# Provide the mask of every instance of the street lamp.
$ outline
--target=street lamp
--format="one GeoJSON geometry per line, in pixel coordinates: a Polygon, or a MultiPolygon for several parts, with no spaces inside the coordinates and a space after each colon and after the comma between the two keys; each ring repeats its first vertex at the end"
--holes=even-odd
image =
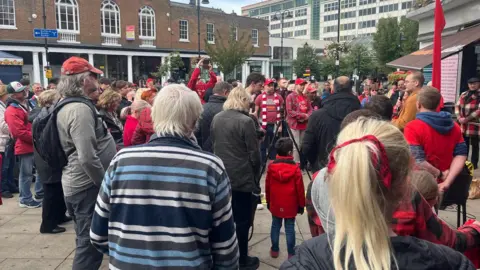
{"type": "Polygon", "coordinates": [[[275,13],[273,20],[281,20],[281,52],[280,50],[281,58],[281,77],[283,77],[283,56],[284,58],[283,51],[283,40],[284,20],[285,18],[289,19],[294,17],[292,15],[289,11],[283,10],[285,11],[275,13]],[[280,15],[280,19],[279,17],[280,15]]]}
{"type": "Polygon", "coordinates": [[[200,0],[197,0],[197,28],[198,46],[198,56],[200,59],[201,55],[201,48],[200,31],[200,7],[201,9],[200,3],[205,5],[209,4],[209,0],[202,0],[201,3],[200,2],[200,0]]]}

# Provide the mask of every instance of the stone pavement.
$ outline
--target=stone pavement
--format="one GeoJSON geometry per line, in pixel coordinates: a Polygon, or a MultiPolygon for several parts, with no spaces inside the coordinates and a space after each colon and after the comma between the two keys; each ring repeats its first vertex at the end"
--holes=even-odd
{"type": "MultiPolygon", "coordinates": [[[[71,269],[75,248],[75,236],[72,222],[66,225],[67,230],[64,234],[50,235],[43,235],[39,233],[41,218],[41,209],[26,209],[18,207],[17,198],[4,200],[4,205],[0,206],[0,270],[66,270],[71,269]]],[[[257,212],[254,225],[254,234],[250,244],[250,254],[259,257],[261,262],[260,270],[278,269],[287,257],[285,235],[281,233],[280,244],[281,253],[279,258],[275,259],[269,257],[270,241],[270,233],[271,217],[269,212],[266,208],[257,212]]],[[[297,241],[297,245],[311,238],[306,213],[302,216],[298,216],[295,228],[297,241]]],[[[447,221],[452,226],[456,226],[456,213],[454,209],[447,209],[447,211],[440,211],[440,217],[447,221]]],[[[480,218],[480,200],[468,201],[468,213],[480,218]]],[[[108,257],[105,256],[101,269],[104,270],[108,269],[108,257]]],[[[304,180],[306,188],[309,181],[305,175],[304,180]]]]}

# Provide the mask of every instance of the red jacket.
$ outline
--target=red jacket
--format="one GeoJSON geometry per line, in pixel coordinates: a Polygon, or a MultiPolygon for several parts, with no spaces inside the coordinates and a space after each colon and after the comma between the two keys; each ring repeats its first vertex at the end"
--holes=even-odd
{"type": "Polygon", "coordinates": [[[278,155],[276,160],[268,166],[266,181],[266,200],[269,205],[269,209],[273,216],[280,218],[292,218],[296,217],[299,207],[304,208],[305,206],[305,194],[302,174],[298,165],[294,161],[292,156],[284,157],[278,155]]]}
{"type": "Polygon", "coordinates": [[[205,102],[203,98],[204,98],[205,92],[209,89],[214,87],[217,82],[216,74],[212,71],[209,72],[210,76],[210,80],[206,83],[201,82],[203,81],[198,81],[201,72],[200,68],[195,68],[189,81],[187,87],[196,92],[199,96],[202,103],[203,105],[205,102]]]}
{"type": "Polygon", "coordinates": [[[16,103],[11,103],[7,108],[5,112],[5,120],[8,126],[11,136],[16,140],[15,145],[15,155],[29,154],[33,153],[32,125],[28,120],[28,113],[26,110],[16,103]]]}
{"type": "Polygon", "coordinates": [[[133,136],[138,124],[138,119],[137,119],[130,115],[129,114],[126,118],[126,120],[124,128],[123,139],[124,145],[125,147],[133,145],[132,144],[132,140],[133,136]]]}
{"type": "Polygon", "coordinates": [[[154,134],[153,123],[151,116],[151,108],[145,108],[140,115],[138,119],[138,124],[133,134],[132,141],[132,145],[138,145],[147,143],[150,139],[151,135],[153,135],[154,134]]]}

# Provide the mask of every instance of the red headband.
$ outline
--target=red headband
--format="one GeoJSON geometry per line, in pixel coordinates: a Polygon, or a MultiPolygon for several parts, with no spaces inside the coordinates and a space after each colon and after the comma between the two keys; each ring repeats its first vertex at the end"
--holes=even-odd
{"type": "Polygon", "coordinates": [[[329,158],[329,162],[327,166],[328,173],[332,172],[336,165],[336,162],[334,156],[335,151],[350,144],[358,142],[365,142],[365,141],[373,143],[380,152],[380,159],[376,152],[372,151],[370,153],[371,157],[371,161],[376,168],[380,167],[378,173],[381,179],[384,186],[388,189],[391,187],[392,175],[389,166],[388,158],[384,146],[375,136],[371,135],[367,135],[357,139],[353,139],[343,143],[335,147],[330,153],[329,158]]]}

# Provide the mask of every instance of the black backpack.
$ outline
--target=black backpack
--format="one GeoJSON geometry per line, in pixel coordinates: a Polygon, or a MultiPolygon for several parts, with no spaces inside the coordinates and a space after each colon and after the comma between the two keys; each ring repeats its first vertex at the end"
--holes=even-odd
{"type": "Polygon", "coordinates": [[[59,137],[57,125],[57,114],[59,110],[69,103],[82,103],[88,106],[92,111],[95,121],[95,128],[98,123],[98,116],[97,111],[93,103],[88,99],[80,97],[70,97],[62,100],[50,108],[43,108],[44,111],[37,116],[33,123],[32,128],[33,142],[35,149],[41,158],[54,170],[61,170],[66,166],[68,162],[67,158],[68,156],[63,149],[59,137]]]}

